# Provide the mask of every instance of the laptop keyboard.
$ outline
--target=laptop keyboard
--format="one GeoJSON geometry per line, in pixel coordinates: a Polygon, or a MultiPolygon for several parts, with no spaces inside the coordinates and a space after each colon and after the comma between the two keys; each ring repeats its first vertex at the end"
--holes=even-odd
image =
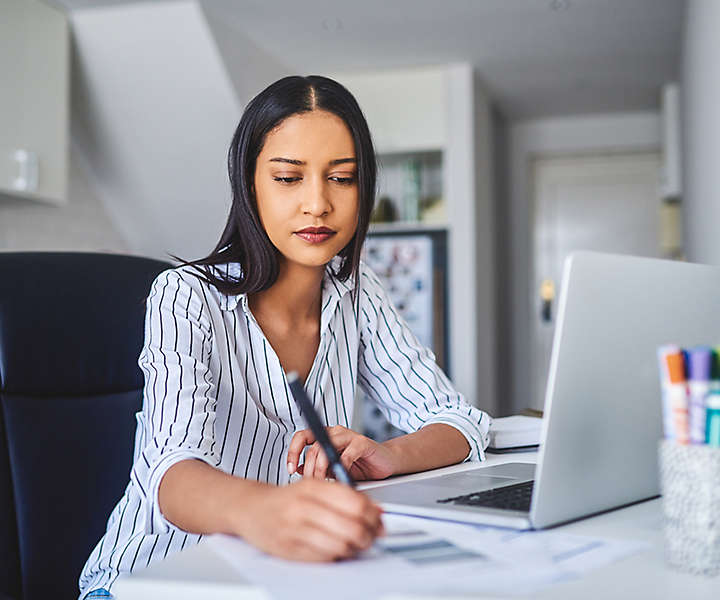
{"type": "Polygon", "coordinates": [[[458,505],[490,507],[495,508],[508,509],[528,512],[530,508],[534,481],[527,481],[521,483],[455,497],[437,500],[440,503],[452,503],[458,505]]]}

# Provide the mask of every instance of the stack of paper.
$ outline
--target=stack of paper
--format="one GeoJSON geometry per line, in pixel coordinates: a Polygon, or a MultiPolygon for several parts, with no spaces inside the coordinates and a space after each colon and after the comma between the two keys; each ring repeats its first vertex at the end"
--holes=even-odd
{"type": "Polygon", "coordinates": [[[642,543],[570,535],[555,531],[539,532],[519,532],[482,526],[459,524],[407,516],[386,514],[384,518],[387,536],[378,540],[372,549],[355,559],[323,564],[287,561],[264,554],[240,539],[217,534],[208,538],[210,547],[251,581],[265,588],[277,600],[295,600],[299,595],[317,600],[373,600],[392,594],[461,594],[531,595],[547,585],[570,578],[626,557],[644,548],[642,543]]]}
{"type": "Polygon", "coordinates": [[[540,441],[542,419],[535,417],[517,415],[513,416],[493,419],[489,432],[490,438],[489,448],[493,449],[505,449],[518,447],[537,446],[540,441]]]}

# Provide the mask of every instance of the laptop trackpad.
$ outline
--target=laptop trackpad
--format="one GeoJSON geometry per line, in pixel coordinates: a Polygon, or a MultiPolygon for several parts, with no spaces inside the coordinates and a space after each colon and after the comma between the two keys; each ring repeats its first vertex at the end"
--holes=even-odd
{"type": "Polygon", "coordinates": [[[501,477],[494,477],[477,473],[469,474],[460,473],[451,475],[425,479],[417,482],[429,487],[433,487],[446,490],[449,489],[468,488],[468,492],[485,490],[515,482],[515,478],[501,477]]]}
{"type": "Polygon", "coordinates": [[[381,487],[369,489],[364,492],[379,502],[417,504],[434,504],[438,499],[491,489],[497,487],[534,479],[535,464],[525,463],[508,463],[489,467],[484,467],[461,472],[438,476],[410,482],[400,482],[381,487]]]}
{"type": "Polygon", "coordinates": [[[451,474],[428,478],[417,482],[436,487],[455,490],[467,489],[467,493],[485,490],[504,485],[512,484],[533,479],[536,465],[529,463],[507,463],[504,464],[478,468],[451,474]]]}

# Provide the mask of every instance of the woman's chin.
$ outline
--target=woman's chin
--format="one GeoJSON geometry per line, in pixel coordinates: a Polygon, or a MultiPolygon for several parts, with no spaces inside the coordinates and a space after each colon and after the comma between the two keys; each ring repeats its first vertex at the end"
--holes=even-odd
{"type": "Polygon", "coordinates": [[[292,251],[284,255],[287,259],[299,264],[310,267],[319,267],[327,264],[341,251],[344,246],[340,246],[336,243],[332,244],[323,243],[310,246],[308,244],[303,248],[292,248],[292,251]]]}
{"type": "Polygon", "coordinates": [[[312,251],[314,252],[299,253],[295,253],[292,255],[284,255],[285,259],[300,266],[311,268],[316,268],[323,267],[335,257],[337,253],[312,251]]]}

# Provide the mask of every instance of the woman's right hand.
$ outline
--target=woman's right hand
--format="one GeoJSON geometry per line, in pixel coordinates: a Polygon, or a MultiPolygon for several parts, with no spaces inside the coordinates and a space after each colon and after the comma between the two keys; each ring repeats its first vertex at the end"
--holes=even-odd
{"type": "Polygon", "coordinates": [[[286,486],[261,485],[254,489],[243,500],[243,506],[236,533],[254,546],[272,555],[293,560],[324,562],[348,558],[369,547],[377,536],[385,534],[381,518],[382,510],[365,495],[349,487],[337,483],[314,479],[304,479],[286,486]]]}

